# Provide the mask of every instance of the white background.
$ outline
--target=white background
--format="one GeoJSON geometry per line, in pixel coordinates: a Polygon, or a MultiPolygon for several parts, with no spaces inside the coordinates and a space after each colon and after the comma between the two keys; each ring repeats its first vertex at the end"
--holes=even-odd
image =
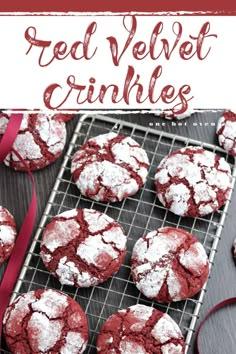
{"type": "MultiPolygon", "coordinates": [[[[135,69],[135,73],[140,75],[140,81],[144,87],[144,96],[146,96],[149,82],[152,73],[156,66],[161,65],[163,70],[161,77],[157,80],[156,91],[157,96],[166,84],[173,85],[177,92],[182,85],[187,84],[191,86],[191,92],[186,98],[194,97],[189,102],[189,108],[214,109],[235,108],[236,92],[235,88],[236,76],[236,43],[235,39],[236,29],[235,17],[209,16],[136,16],[137,22],[137,31],[130,45],[124,54],[118,67],[113,65],[108,41],[105,37],[112,36],[116,37],[121,51],[128,35],[123,25],[123,15],[118,16],[98,15],[88,16],[79,15],[35,16],[28,15],[0,16],[0,41],[1,47],[0,64],[0,108],[10,108],[45,109],[43,95],[46,87],[53,83],[61,85],[63,90],[57,91],[52,101],[55,106],[64,98],[69,89],[66,83],[68,75],[75,75],[77,85],[88,85],[90,76],[95,78],[97,94],[101,84],[108,85],[113,83],[119,86],[122,94],[123,87],[128,65],[132,65],[135,69]],[[133,45],[138,41],[143,41],[149,46],[151,34],[158,21],[163,21],[164,28],[157,42],[157,52],[161,47],[160,39],[167,38],[171,46],[175,40],[175,36],[172,31],[172,24],[176,21],[182,22],[183,32],[179,45],[189,39],[189,35],[197,36],[201,27],[205,22],[209,21],[211,27],[210,34],[217,34],[217,38],[207,38],[203,46],[203,50],[211,47],[210,53],[205,60],[200,61],[196,56],[187,61],[181,59],[178,52],[179,44],[174,50],[170,60],[166,60],[163,54],[158,60],[152,60],[149,55],[144,60],[137,61],[132,56],[133,45]],[[48,66],[43,68],[38,65],[41,48],[33,47],[28,55],[26,55],[29,45],[24,36],[26,29],[30,26],[34,26],[37,31],[37,38],[53,42],[45,52],[45,60],[51,57],[54,45],[60,41],[65,41],[69,47],[77,40],[83,41],[87,27],[92,21],[96,21],[97,25],[96,31],[92,36],[90,46],[90,54],[97,46],[97,51],[94,57],[89,61],[83,60],[75,61],[69,56],[64,60],[55,60],[48,66]]],[[[111,94],[106,94],[105,102],[89,104],[78,105],[76,101],[77,95],[74,91],[60,108],[67,109],[170,109],[173,105],[166,105],[160,100],[154,105],[147,100],[142,104],[137,104],[134,89],[129,106],[123,100],[118,104],[111,104],[111,94]]],[[[126,24],[128,27],[130,18],[126,18],[126,24]]],[[[178,103],[177,99],[174,104],[178,103]]]]}

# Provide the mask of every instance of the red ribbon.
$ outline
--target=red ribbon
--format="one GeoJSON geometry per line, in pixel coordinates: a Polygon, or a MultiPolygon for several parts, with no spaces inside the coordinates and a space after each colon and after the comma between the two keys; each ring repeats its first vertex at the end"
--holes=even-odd
{"type": "Polygon", "coordinates": [[[214,306],[206,315],[201,322],[199,327],[197,331],[196,340],[196,354],[202,354],[200,353],[199,344],[199,336],[203,325],[209,316],[214,312],[223,307],[228,305],[235,304],[236,302],[236,297],[232,297],[234,298],[230,298],[223,301],[214,306]]]}
{"type": "Polygon", "coordinates": [[[24,166],[29,175],[33,189],[31,202],[27,213],[19,233],[5,272],[0,287],[0,343],[1,345],[2,325],[3,317],[10,300],[13,291],[26,253],[31,236],[34,227],[36,215],[37,205],[36,190],[33,176],[28,166],[19,154],[19,153],[12,148],[15,139],[18,133],[23,116],[23,114],[11,114],[8,125],[4,135],[0,143],[0,164],[11,150],[15,154],[24,166]]]}

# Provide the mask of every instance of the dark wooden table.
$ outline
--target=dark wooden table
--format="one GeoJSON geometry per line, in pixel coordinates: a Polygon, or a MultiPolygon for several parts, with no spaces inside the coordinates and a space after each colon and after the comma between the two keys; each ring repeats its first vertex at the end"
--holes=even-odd
{"type": "MultiPolygon", "coordinates": [[[[208,285],[203,305],[200,312],[200,319],[197,323],[198,326],[202,317],[217,303],[226,298],[236,296],[236,271],[231,251],[233,241],[236,236],[236,191],[234,190],[230,207],[216,257],[215,262],[208,285]]],[[[181,121],[167,121],[152,114],[134,114],[128,113],[120,115],[118,117],[129,121],[148,126],[152,125],[157,129],[188,137],[209,143],[218,144],[215,132],[216,130],[216,123],[221,112],[194,113],[190,119],[188,118],[181,121]]],[[[235,333],[236,323],[236,310],[235,306],[229,306],[212,315],[205,324],[200,340],[201,350],[201,354],[232,354],[236,353],[236,337],[235,333]]],[[[0,167],[0,204],[9,209],[15,218],[19,229],[24,219],[31,197],[31,188],[28,176],[24,173],[14,171],[2,165],[0,167]]],[[[43,170],[35,172],[34,174],[38,195],[38,208],[37,219],[35,227],[37,226],[47,202],[51,190],[60,167],[63,155],[57,161],[43,170]]],[[[68,135],[67,140],[67,146],[79,117],[79,115],[67,124],[68,135]]],[[[0,266],[0,278],[2,277],[6,264],[0,266]]],[[[191,348],[188,354],[193,354],[195,349],[191,348]]],[[[118,116],[114,114],[108,114],[112,117],[118,116]]]]}

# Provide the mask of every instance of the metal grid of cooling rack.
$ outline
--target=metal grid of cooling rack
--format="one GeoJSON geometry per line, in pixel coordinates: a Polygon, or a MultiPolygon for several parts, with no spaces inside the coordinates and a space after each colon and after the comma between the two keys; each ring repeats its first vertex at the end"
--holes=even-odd
{"type": "MultiPolygon", "coordinates": [[[[96,337],[102,325],[108,317],[119,309],[139,303],[151,306],[169,314],[180,327],[186,342],[186,354],[191,344],[191,340],[206,289],[206,284],[199,294],[194,297],[180,302],[165,304],[150,301],[139,292],[133,283],[130,274],[130,259],[133,246],[137,239],[149,231],[164,226],[180,227],[195,235],[204,246],[212,266],[229,205],[235,181],[236,171],[233,160],[219,147],[145,127],[100,115],[86,115],[80,118],[69,147],[34,239],[24,264],[11,300],[12,302],[19,294],[40,288],[53,288],[63,291],[75,299],[82,307],[87,315],[90,331],[89,343],[85,353],[90,354],[96,353],[96,337]],[[93,208],[104,212],[117,221],[123,226],[128,239],[126,257],[119,271],[107,281],[95,287],[84,289],[78,289],[68,286],[63,286],[50,274],[46,270],[39,255],[41,234],[44,227],[56,214],[73,208],[93,208]],[[201,146],[222,156],[230,163],[233,175],[231,195],[224,208],[203,218],[183,218],[175,215],[162,206],[156,197],[153,178],[157,167],[162,158],[171,152],[187,145],[201,146]],[[70,171],[71,158],[75,151],[89,138],[112,130],[123,135],[131,136],[146,150],[150,163],[150,167],[147,181],[143,188],[135,195],[120,202],[112,203],[103,203],[90,200],[81,195],[72,179],[70,171]]],[[[3,349],[2,353],[9,353],[3,349]]]]}

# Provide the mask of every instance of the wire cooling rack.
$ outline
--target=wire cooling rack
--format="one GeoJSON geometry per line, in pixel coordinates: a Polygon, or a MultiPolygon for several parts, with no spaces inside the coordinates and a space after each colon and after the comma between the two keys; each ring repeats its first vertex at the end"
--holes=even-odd
{"type": "MultiPolygon", "coordinates": [[[[194,297],[180,302],[165,304],[150,301],[139,292],[133,283],[130,273],[130,259],[134,243],[147,232],[165,226],[180,227],[195,235],[203,245],[209,257],[211,268],[213,263],[221,233],[227,213],[231,196],[235,181],[236,171],[233,160],[219,147],[197,141],[129,123],[119,120],[99,115],[84,115],[80,120],[76,128],[39,226],[16,285],[11,301],[15,299],[19,294],[40,288],[52,288],[60,290],[66,293],[76,300],[82,307],[87,315],[90,331],[89,343],[85,353],[90,354],[96,353],[96,341],[97,335],[102,325],[109,316],[118,310],[138,303],[152,306],[170,315],[180,327],[186,342],[186,354],[191,346],[191,341],[206,289],[206,284],[199,294],[194,297]],[[39,255],[42,229],[55,215],[72,208],[94,208],[109,215],[122,225],[128,238],[127,247],[127,255],[119,271],[107,281],[95,287],[84,289],[78,289],[68,286],[63,286],[51,275],[47,272],[39,255]],[[230,197],[225,206],[218,211],[202,218],[184,218],[176,216],[162,206],[156,197],[153,178],[158,164],[168,153],[188,145],[201,146],[222,156],[230,163],[233,175],[230,197]],[[82,196],[73,181],[70,171],[71,159],[74,153],[88,138],[111,131],[112,130],[123,135],[131,136],[146,150],[150,163],[150,167],[147,181],[145,185],[136,195],[127,198],[121,202],[111,203],[103,203],[90,200],[82,196]]],[[[2,353],[9,353],[3,349],[2,353]]]]}

